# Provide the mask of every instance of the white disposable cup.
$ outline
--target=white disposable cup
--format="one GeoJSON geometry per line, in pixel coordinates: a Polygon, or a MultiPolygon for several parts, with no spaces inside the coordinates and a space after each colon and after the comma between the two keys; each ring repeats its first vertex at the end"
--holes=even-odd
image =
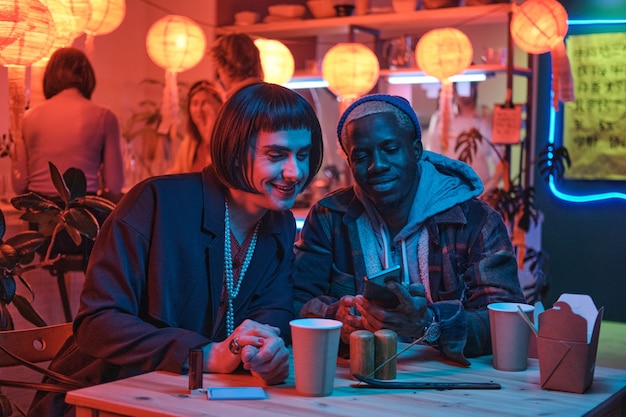
{"type": "Polygon", "coordinates": [[[534,306],[528,304],[505,302],[499,303],[488,304],[491,331],[491,337],[493,356],[493,368],[504,371],[522,371],[527,369],[528,349],[529,341],[531,330],[529,326],[520,315],[518,307],[532,320],[534,306]]]}
{"type": "Polygon", "coordinates": [[[327,396],[331,394],[333,390],[337,358],[342,322],[336,320],[316,318],[295,319],[290,322],[292,337],[296,391],[302,395],[314,397],[327,396]]]}

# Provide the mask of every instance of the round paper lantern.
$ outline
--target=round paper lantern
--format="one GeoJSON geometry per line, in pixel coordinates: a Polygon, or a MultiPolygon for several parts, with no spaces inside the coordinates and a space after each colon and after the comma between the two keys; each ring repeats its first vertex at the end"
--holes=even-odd
{"type": "Polygon", "coordinates": [[[154,63],[163,68],[172,72],[180,72],[191,68],[198,64],[205,55],[206,41],[205,34],[198,24],[186,17],[175,15],[169,15],[160,19],[153,24],[148,31],[146,39],[146,46],[148,54],[154,63]]]}
{"type": "Polygon", "coordinates": [[[432,30],[426,33],[419,41],[416,48],[416,59],[419,66],[424,73],[443,81],[452,76],[461,73],[471,64],[473,56],[473,50],[471,42],[465,34],[459,30],[454,28],[442,28],[432,30]]]}
{"type": "Polygon", "coordinates": [[[56,29],[51,14],[46,6],[38,0],[27,0],[28,10],[28,17],[26,29],[22,36],[14,42],[4,47],[0,52],[0,63],[7,66],[11,65],[16,66],[29,66],[48,54],[52,47],[55,39],[56,29]]]}
{"type": "Polygon", "coordinates": [[[27,0],[0,0],[0,50],[5,46],[12,43],[23,34],[26,29],[28,12],[27,0]]]}
{"type": "Polygon", "coordinates": [[[162,119],[157,132],[164,135],[176,136],[178,121],[178,114],[179,102],[177,80],[177,73],[190,69],[199,63],[205,55],[206,39],[203,31],[194,21],[184,16],[168,15],[158,20],[149,28],[146,39],[146,46],[148,54],[154,63],[166,70],[165,77],[165,87],[163,91],[163,99],[161,105],[161,113],[162,119]]]}
{"type": "Polygon", "coordinates": [[[51,50],[47,57],[51,55],[58,48],[70,46],[75,38],[75,25],[73,16],[71,11],[62,0],[41,0],[44,5],[47,6],[51,14],[56,30],[56,36],[51,50]]]}
{"type": "Polygon", "coordinates": [[[369,92],[377,84],[379,73],[379,63],[377,57],[369,48],[362,44],[350,42],[352,43],[339,43],[334,46],[324,55],[322,63],[322,74],[324,79],[328,82],[330,90],[342,99],[353,100],[369,92]]]}
{"type": "Polygon", "coordinates": [[[88,35],[97,36],[108,34],[117,29],[124,19],[125,15],[125,0],[90,0],[92,8],[90,17],[85,27],[85,31],[88,35]]]}
{"type": "Polygon", "coordinates": [[[516,44],[523,50],[528,53],[537,54],[548,52],[554,49],[558,44],[562,42],[568,30],[567,13],[563,6],[557,0],[527,0],[526,2],[517,7],[512,17],[510,27],[511,35],[516,44]]]}
{"type": "Polygon", "coordinates": [[[280,84],[284,84],[290,81],[293,75],[295,67],[294,59],[290,50],[280,41],[268,39],[256,39],[254,42],[260,52],[260,56],[264,75],[264,81],[269,83],[280,84]]]}
{"type": "Polygon", "coordinates": [[[90,0],[61,0],[66,6],[70,11],[73,22],[74,35],[73,39],[77,38],[85,32],[88,23],[91,17],[92,13],[92,8],[90,0]]]}

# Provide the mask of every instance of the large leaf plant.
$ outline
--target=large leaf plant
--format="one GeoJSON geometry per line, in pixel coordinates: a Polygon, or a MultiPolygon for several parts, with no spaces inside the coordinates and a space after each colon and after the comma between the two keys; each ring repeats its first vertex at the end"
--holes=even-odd
{"type": "Polygon", "coordinates": [[[543,251],[538,251],[519,243],[518,235],[529,231],[533,225],[538,223],[540,216],[535,200],[535,188],[531,185],[524,182],[527,172],[536,165],[544,181],[548,182],[551,176],[556,182],[561,179],[565,171],[572,163],[566,147],[557,147],[551,143],[547,144],[538,154],[538,158],[522,168],[516,177],[510,179],[508,163],[500,154],[494,145],[473,130],[460,136],[455,149],[459,154],[459,160],[471,164],[479,144],[484,141],[494,149],[500,160],[499,165],[503,178],[502,187],[487,191],[480,197],[500,213],[510,232],[513,243],[517,246],[518,256],[523,257],[522,262],[529,265],[530,271],[537,283],[535,289],[524,288],[525,294],[530,294],[528,301],[537,301],[541,299],[539,292],[547,290],[547,266],[549,262],[549,256],[543,251]]]}
{"type": "Polygon", "coordinates": [[[6,225],[4,215],[0,212],[0,331],[15,329],[13,319],[7,306],[12,303],[22,317],[34,325],[39,327],[48,325],[44,319],[36,312],[31,303],[35,293],[24,276],[25,272],[36,269],[52,267],[64,254],[51,255],[55,240],[61,231],[65,231],[76,245],[80,245],[84,239],[95,240],[100,228],[98,218],[104,218],[114,209],[114,203],[102,197],[87,194],[85,174],[79,169],[71,168],[61,174],[54,164],[49,163],[51,179],[58,194],[58,198],[51,199],[36,193],[31,192],[14,197],[10,202],[16,209],[24,211],[20,218],[36,226],[36,230],[23,231],[4,240],[6,225]],[[17,293],[17,281],[22,283],[28,292],[28,297],[17,293]],[[36,252],[41,248],[47,248],[45,252],[36,258],[36,252]]]}

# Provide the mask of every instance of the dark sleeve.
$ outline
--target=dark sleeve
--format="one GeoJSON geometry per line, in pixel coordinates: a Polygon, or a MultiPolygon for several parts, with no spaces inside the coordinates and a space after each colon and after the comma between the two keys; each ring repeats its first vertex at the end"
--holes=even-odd
{"type": "Polygon", "coordinates": [[[155,199],[147,186],[142,192],[133,190],[122,200],[103,226],[94,246],[81,295],[80,306],[74,325],[76,341],[81,350],[116,365],[148,371],[163,370],[180,373],[190,348],[206,344],[211,341],[196,332],[149,321],[146,315],[148,298],[162,306],[167,302],[149,281],[148,272],[151,224],[154,220],[155,199]]]}
{"type": "Polygon", "coordinates": [[[333,261],[333,247],[331,235],[330,216],[328,210],[316,203],[311,209],[307,216],[299,238],[295,245],[294,282],[294,311],[298,317],[315,317],[334,318],[338,303],[338,297],[329,295],[334,266],[333,261]]]}
{"type": "Polygon", "coordinates": [[[464,357],[473,357],[491,353],[491,342],[489,316],[487,305],[496,302],[516,302],[523,303],[524,299],[517,275],[517,263],[509,236],[499,214],[487,207],[485,214],[484,210],[473,211],[481,217],[470,216],[468,224],[472,224],[479,230],[468,243],[469,247],[466,269],[461,277],[465,290],[462,300],[451,300],[436,302],[431,306],[439,318],[441,330],[441,337],[439,343],[440,350],[447,356],[460,363],[469,364],[464,357]]]}

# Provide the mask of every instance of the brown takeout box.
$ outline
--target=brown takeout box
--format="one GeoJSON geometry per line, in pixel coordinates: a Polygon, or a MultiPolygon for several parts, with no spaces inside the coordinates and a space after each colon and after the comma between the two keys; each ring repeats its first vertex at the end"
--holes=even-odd
{"type": "Polygon", "coordinates": [[[539,315],[539,326],[537,342],[537,349],[540,371],[541,388],[576,393],[584,393],[591,385],[593,381],[600,328],[603,312],[603,307],[597,310],[592,300],[588,295],[573,294],[563,294],[551,309],[545,311],[539,315]]]}

